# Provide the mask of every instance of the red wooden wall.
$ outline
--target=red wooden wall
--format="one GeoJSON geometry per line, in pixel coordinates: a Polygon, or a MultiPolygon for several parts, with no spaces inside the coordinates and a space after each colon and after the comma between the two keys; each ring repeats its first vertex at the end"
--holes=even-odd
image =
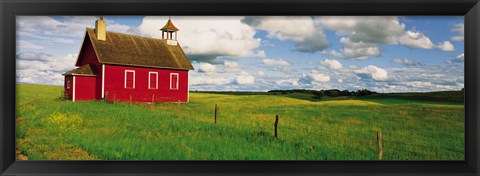
{"type": "Polygon", "coordinates": [[[75,101],[95,100],[96,98],[96,90],[95,92],[96,84],[96,77],[94,76],[75,76],[75,101]]]}
{"type": "MultiPolygon", "coordinates": [[[[131,96],[133,102],[152,102],[152,97],[155,102],[189,102],[188,91],[188,70],[182,70],[164,69],[140,67],[135,67],[112,65],[105,65],[104,86],[104,91],[109,101],[130,101],[131,96]],[[135,70],[135,88],[125,88],[125,70],[135,70]],[[149,89],[148,85],[149,81],[149,72],[158,72],[158,85],[157,89],[149,89]],[[170,89],[170,74],[173,73],[178,74],[178,89],[170,89]]],[[[103,70],[102,66],[99,62],[92,45],[90,39],[86,37],[77,61],[76,66],[81,66],[87,64],[91,64],[94,72],[97,76],[75,76],[76,87],[75,88],[75,101],[80,100],[85,100],[102,99],[102,74],[103,70]]],[[[66,88],[67,81],[70,80],[73,87],[73,76],[65,76],[65,92],[67,92],[70,100],[73,94],[72,89],[68,90],[66,88]]]]}
{"type": "Polygon", "coordinates": [[[130,96],[132,97],[132,101],[137,102],[152,102],[152,97],[154,102],[188,102],[188,71],[184,70],[175,70],[151,68],[110,65],[105,65],[105,93],[108,93],[108,100],[111,101],[130,101],[130,96]],[[135,71],[135,88],[125,88],[125,70],[131,70],[135,71]],[[158,89],[149,89],[148,85],[149,77],[149,72],[158,72],[158,89]],[[178,89],[174,90],[170,89],[170,73],[174,73],[178,74],[178,89]]]}
{"type": "Polygon", "coordinates": [[[97,79],[96,80],[96,85],[95,89],[96,91],[95,95],[96,99],[100,99],[102,98],[101,94],[102,90],[102,66],[99,62],[96,55],[90,40],[89,37],[86,37],[84,43],[82,47],[83,48],[81,54],[79,55],[79,59],[76,64],[76,66],[81,66],[87,64],[91,64],[93,70],[96,75],[97,79]]]}

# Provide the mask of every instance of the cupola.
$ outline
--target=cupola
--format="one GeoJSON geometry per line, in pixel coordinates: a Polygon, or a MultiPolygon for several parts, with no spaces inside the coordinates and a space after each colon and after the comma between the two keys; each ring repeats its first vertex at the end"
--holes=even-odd
{"type": "Polygon", "coordinates": [[[162,32],[162,39],[167,41],[167,44],[170,45],[177,45],[177,31],[179,31],[180,30],[176,27],[174,25],[169,16],[169,18],[165,26],[160,29],[162,32]]]}

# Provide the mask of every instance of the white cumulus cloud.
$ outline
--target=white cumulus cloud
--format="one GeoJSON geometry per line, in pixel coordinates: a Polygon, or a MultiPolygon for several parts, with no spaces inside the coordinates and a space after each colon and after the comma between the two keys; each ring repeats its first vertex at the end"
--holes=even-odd
{"type": "Polygon", "coordinates": [[[392,45],[404,45],[412,48],[431,49],[439,49],[445,51],[451,51],[455,49],[450,42],[446,41],[437,45],[433,44],[430,38],[422,32],[413,30],[405,30],[406,25],[400,22],[398,17],[394,16],[322,16],[320,17],[315,17],[315,23],[333,31],[340,36],[345,36],[340,39],[340,41],[343,45],[342,49],[338,51],[333,50],[328,53],[329,54],[336,57],[347,58],[353,58],[363,60],[380,55],[382,50],[381,46],[387,44],[392,45]]]}
{"type": "Polygon", "coordinates": [[[377,43],[381,43],[390,44],[395,43],[396,40],[395,37],[404,33],[405,25],[399,22],[398,17],[390,16],[322,16],[320,17],[315,17],[315,22],[327,28],[335,31],[339,35],[348,35],[352,42],[377,43]]]}
{"type": "Polygon", "coordinates": [[[77,58],[77,54],[68,54],[60,57],[45,53],[37,52],[27,52],[18,54],[17,55],[17,60],[16,64],[17,72],[17,82],[24,83],[44,84],[53,85],[63,85],[64,80],[62,74],[70,70],[75,68],[74,64],[77,58]]]}
{"type": "Polygon", "coordinates": [[[395,59],[394,60],[393,59],[394,63],[407,66],[413,66],[420,65],[420,64],[410,59],[406,59],[406,58],[404,59],[395,59]]]}
{"type": "Polygon", "coordinates": [[[44,47],[38,44],[32,43],[31,41],[21,40],[17,40],[16,42],[16,46],[20,48],[18,49],[43,49],[44,47]]]}
{"type": "Polygon", "coordinates": [[[453,32],[457,33],[457,35],[452,37],[451,38],[452,41],[463,41],[464,39],[464,24],[462,23],[458,23],[460,24],[454,24],[454,27],[450,30],[453,32]]]}
{"type": "Polygon", "coordinates": [[[372,65],[369,65],[361,69],[353,71],[358,75],[362,76],[366,76],[369,78],[379,81],[383,81],[388,79],[388,72],[382,68],[372,65]]]}
{"type": "Polygon", "coordinates": [[[320,26],[316,26],[314,22],[312,17],[306,16],[263,16],[259,17],[249,16],[251,17],[246,17],[241,21],[255,29],[262,30],[266,31],[268,33],[267,37],[280,40],[289,40],[295,42],[297,51],[304,52],[308,52],[312,53],[326,49],[329,45],[325,34],[320,26]]]}
{"type": "Polygon", "coordinates": [[[324,59],[326,60],[322,61],[322,65],[326,66],[324,67],[330,68],[336,70],[340,70],[344,67],[343,66],[339,61],[332,59],[333,60],[328,59],[324,59]]]}
{"type": "MultiPolygon", "coordinates": [[[[86,27],[94,28],[95,22],[98,18],[94,16],[64,16],[56,18],[51,17],[47,16],[17,16],[16,21],[17,29],[20,34],[26,34],[31,36],[36,35],[40,37],[50,36],[48,38],[55,37],[82,37],[85,33],[86,27]]],[[[126,33],[132,33],[133,28],[129,26],[121,24],[105,19],[107,23],[107,31],[121,32],[126,33]]],[[[70,43],[72,40],[56,38],[58,43],[70,43]]]]}
{"type": "Polygon", "coordinates": [[[464,62],[464,53],[458,55],[454,58],[449,60],[447,60],[447,63],[451,64],[460,63],[458,64],[463,64],[464,62]]]}
{"type": "Polygon", "coordinates": [[[430,39],[421,32],[417,31],[413,31],[409,30],[399,37],[398,42],[403,45],[415,48],[431,49],[435,46],[434,45],[430,39]]]}
{"type": "Polygon", "coordinates": [[[445,41],[443,42],[437,46],[440,50],[445,51],[454,51],[455,49],[454,45],[449,41],[445,41]]]}
{"type": "Polygon", "coordinates": [[[406,83],[407,86],[410,86],[416,88],[433,88],[437,90],[455,90],[456,87],[451,85],[449,85],[435,84],[431,82],[413,81],[411,82],[406,83]]]}
{"type": "Polygon", "coordinates": [[[371,43],[366,43],[361,41],[359,42],[352,42],[350,38],[341,37],[340,42],[344,44],[344,46],[341,51],[342,51],[342,57],[347,58],[354,58],[360,60],[364,60],[372,56],[376,56],[380,55],[381,50],[379,44],[371,43]]]}
{"type": "Polygon", "coordinates": [[[255,82],[255,77],[252,75],[244,71],[242,71],[236,78],[236,83],[239,84],[254,84],[255,82]]]}
{"type": "Polygon", "coordinates": [[[456,57],[456,58],[463,61],[464,59],[464,53],[461,54],[456,57]]]}
{"type": "Polygon", "coordinates": [[[266,75],[264,71],[258,71],[256,75],[260,77],[262,77],[266,75]]]}
{"type": "Polygon", "coordinates": [[[216,66],[209,63],[201,63],[199,67],[199,70],[197,71],[204,73],[209,73],[207,74],[215,73],[216,71],[216,66]]]}
{"type": "Polygon", "coordinates": [[[30,51],[28,52],[23,52],[19,53],[16,55],[16,59],[28,61],[51,61],[52,59],[52,58],[51,54],[47,54],[42,52],[34,52],[30,51]]]}
{"type": "Polygon", "coordinates": [[[286,66],[290,66],[291,64],[288,62],[281,59],[263,59],[262,62],[263,64],[268,65],[286,66]]]}
{"type": "Polygon", "coordinates": [[[325,83],[325,82],[329,82],[330,80],[330,76],[326,74],[321,73],[316,70],[311,70],[310,73],[311,78],[315,81],[325,83]]]}
{"type": "Polygon", "coordinates": [[[283,80],[279,80],[275,81],[276,85],[281,86],[299,86],[299,83],[297,79],[281,79],[283,80]]]}
{"type": "Polygon", "coordinates": [[[228,72],[230,72],[238,70],[238,63],[236,62],[225,61],[224,64],[224,70],[228,72]]]}
{"type": "MultiPolygon", "coordinates": [[[[259,47],[261,43],[261,38],[254,38],[255,30],[249,26],[241,22],[242,17],[236,16],[212,16],[204,17],[200,16],[196,17],[192,16],[175,16],[170,18],[174,24],[180,31],[177,32],[179,42],[187,54],[206,55],[221,55],[255,57],[264,57],[264,51],[256,51],[255,49],[259,47]]],[[[160,17],[156,16],[148,16],[143,18],[142,22],[138,29],[141,34],[151,37],[157,38],[161,38],[161,31],[158,30],[167,22],[168,17],[164,16],[160,17]]]]}

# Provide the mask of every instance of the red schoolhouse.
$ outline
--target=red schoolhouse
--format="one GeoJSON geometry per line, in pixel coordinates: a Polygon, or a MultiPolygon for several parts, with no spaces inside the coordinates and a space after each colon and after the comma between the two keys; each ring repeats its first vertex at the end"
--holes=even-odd
{"type": "Polygon", "coordinates": [[[176,39],[178,30],[169,19],[166,25],[160,29],[162,32],[162,39],[149,38],[113,32],[106,31],[106,23],[101,16],[95,23],[95,29],[87,28],[83,43],[76,62],[76,68],[63,74],[65,78],[64,91],[67,98],[73,101],[80,101],[106,99],[108,101],[158,102],[189,102],[189,97],[188,72],[194,68],[176,39]]]}

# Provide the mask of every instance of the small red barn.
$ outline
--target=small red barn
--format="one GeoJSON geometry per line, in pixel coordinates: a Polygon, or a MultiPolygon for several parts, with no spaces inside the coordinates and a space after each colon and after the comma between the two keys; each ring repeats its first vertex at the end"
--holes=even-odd
{"type": "Polygon", "coordinates": [[[73,101],[107,99],[107,101],[162,102],[188,102],[189,98],[188,71],[194,69],[192,65],[176,39],[176,33],[178,30],[169,19],[166,25],[160,29],[162,32],[162,39],[149,38],[113,32],[106,31],[106,23],[101,16],[96,22],[95,29],[87,28],[83,43],[80,50],[75,66],[76,68],[63,74],[65,78],[64,91],[67,98],[73,101]]]}

